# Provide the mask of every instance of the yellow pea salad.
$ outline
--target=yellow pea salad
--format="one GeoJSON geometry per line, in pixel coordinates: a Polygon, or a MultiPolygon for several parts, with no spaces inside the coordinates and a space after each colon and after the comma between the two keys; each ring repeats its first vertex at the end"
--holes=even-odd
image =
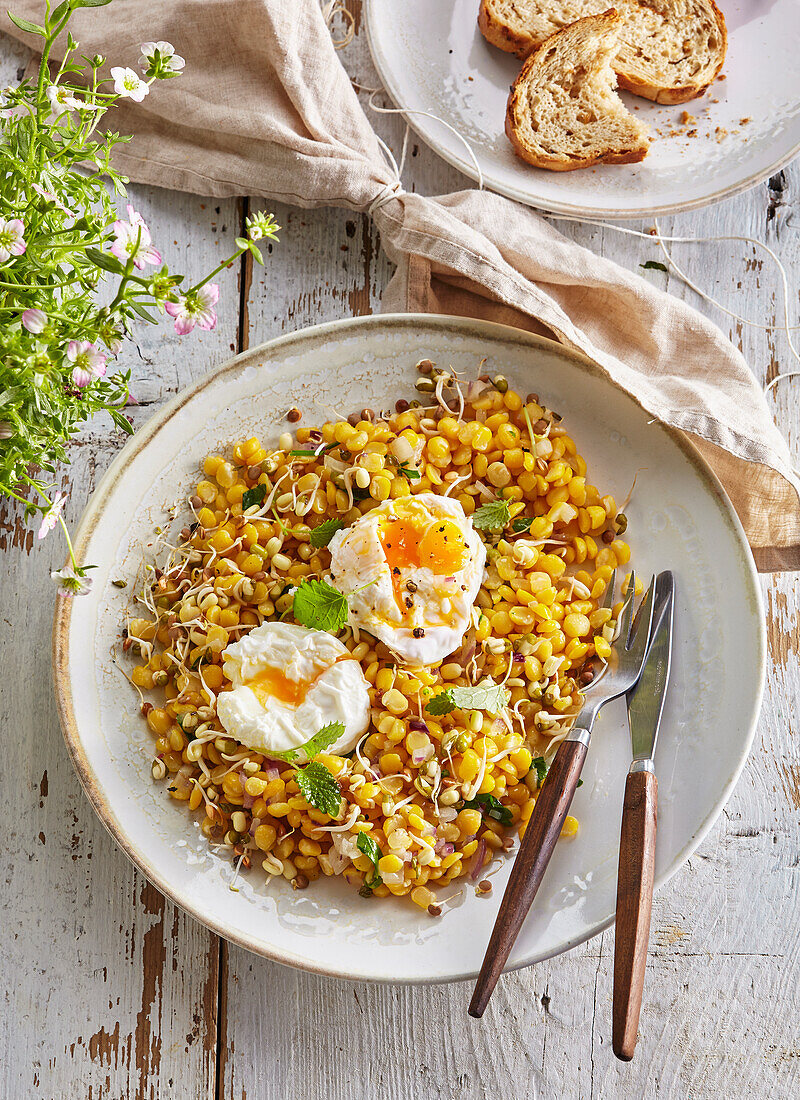
{"type": "MultiPolygon", "coordinates": [[[[258,868],[303,890],[322,877],[340,875],[366,898],[404,895],[435,917],[460,887],[489,895],[491,866],[523,833],[556,747],[568,732],[599,662],[608,658],[619,606],[600,606],[613,572],[630,561],[624,512],[587,480],[587,465],[558,415],[533,394],[522,397],[500,375],[464,382],[423,359],[413,401],[398,400],[392,412],[366,409],[309,428],[292,408],[287,429],[272,446],[253,436],[206,458],[178,535],[161,537],[154,559],[144,562],[126,619],[122,647],[135,664],[126,668],[154,741],[153,777],[200,818],[201,833],[241,869],[258,868]]],[[[579,822],[568,817],[562,834],[575,835],[579,822]]]]}

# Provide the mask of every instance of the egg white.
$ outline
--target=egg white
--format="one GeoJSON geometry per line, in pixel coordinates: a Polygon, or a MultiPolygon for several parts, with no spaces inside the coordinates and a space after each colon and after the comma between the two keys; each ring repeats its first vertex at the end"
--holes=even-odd
{"type": "Polygon", "coordinates": [[[368,684],[357,660],[351,658],[348,649],[329,633],[281,622],[266,622],[223,650],[223,672],[233,685],[232,690],[221,692],[217,700],[217,714],[227,733],[234,739],[249,748],[266,754],[296,749],[329,723],[342,722],[345,732],[327,751],[339,753],[352,751],[369,726],[370,706],[368,684]],[[288,680],[311,685],[297,707],[274,697],[265,705],[247,684],[266,670],[276,670],[288,680]]]}
{"type": "Polygon", "coordinates": [[[371,510],[349,527],[335,534],[329,545],[331,553],[331,582],[349,595],[349,621],[352,626],[364,629],[386,644],[399,658],[411,665],[424,666],[436,663],[458,648],[471,621],[471,612],[484,575],[486,556],[485,547],[459,502],[433,493],[421,493],[416,496],[387,501],[371,510]],[[386,517],[410,508],[418,510],[421,524],[447,518],[457,524],[467,547],[467,558],[462,568],[449,576],[437,575],[428,567],[401,569],[400,580],[403,586],[410,580],[416,585],[410,609],[401,609],[395,599],[391,572],[379,536],[386,517]],[[422,637],[414,637],[415,628],[424,632],[422,637]]]}

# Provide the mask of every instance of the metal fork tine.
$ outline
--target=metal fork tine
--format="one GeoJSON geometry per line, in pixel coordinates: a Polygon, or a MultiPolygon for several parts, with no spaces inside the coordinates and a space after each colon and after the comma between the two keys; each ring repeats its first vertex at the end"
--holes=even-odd
{"type": "Polygon", "coordinates": [[[636,580],[635,571],[631,571],[628,590],[628,595],[620,613],[620,625],[618,635],[619,641],[622,646],[627,649],[631,639],[631,627],[633,619],[635,600],[635,590],[636,580]]]}
{"type": "Polygon", "coordinates": [[[641,603],[637,617],[636,627],[627,651],[631,664],[640,667],[643,663],[651,632],[652,621],[656,583],[656,579],[654,575],[649,587],[641,603]]]}
{"type": "Polygon", "coordinates": [[[614,596],[616,584],[616,569],[614,569],[609,580],[601,605],[602,608],[609,609],[613,607],[614,601],[614,596]]]}

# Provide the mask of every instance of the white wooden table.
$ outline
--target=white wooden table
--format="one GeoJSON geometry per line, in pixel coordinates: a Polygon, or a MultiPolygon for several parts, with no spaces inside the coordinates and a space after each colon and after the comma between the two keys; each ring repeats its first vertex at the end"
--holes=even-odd
{"type": "MultiPolygon", "coordinates": [[[[49,638],[54,596],[48,572],[62,563],[63,550],[56,535],[39,547],[17,511],[0,506],[0,705],[3,753],[0,937],[4,994],[0,1014],[0,1100],[428,1100],[646,1098],[787,1098],[800,1095],[800,667],[800,581],[789,576],[764,577],[770,648],[767,690],[753,753],[727,808],[701,848],[656,898],[639,1048],[633,1063],[624,1067],[611,1055],[610,1026],[613,930],[559,958],[503,979],[482,1023],[467,1018],[468,984],[418,988],[352,984],[293,971],[228,945],[176,909],[133,869],[95,818],[66,756],[52,698],[49,638]]],[[[141,332],[125,356],[140,404],[132,413],[140,425],[163,401],[231,353],[309,324],[375,311],[391,272],[368,218],[339,210],[304,211],[278,206],[274,211],[284,230],[264,270],[247,267],[224,273],[217,330],[180,340],[168,326],[141,332]]],[[[130,190],[170,265],[195,277],[231,250],[249,205],[134,187],[130,190]]],[[[702,212],[662,220],[662,231],[683,235],[744,234],[769,242],[787,264],[795,296],[800,258],[800,172],[795,164],[749,193],[702,212]]],[[[747,247],[740,260],[727,245],[681,246],[675,256],[729,308],[761,321],[775,321],[780,305],[778,279],[747,247]]],[[[97,480],[124,441],[104,423],[95,423],[72,446],[72,467],[59,478],[70,495],[67,516],[74,526],[97,480]]],[[[745,355],[761,383],[791,366],[785,335],[739,326],[707,307],[745,355]]],[[[658,256],[656,245],[601,229],[562,224],[562,232],[633,269],[658,256]]],[[[412,138],[404,185],[434,195],[470,185],[412,138]]],[[[781,383],[771,402],[799,466],[800,379],[781,383]]],[[[343,55],[349,71],[362,85],[377,86],[359,24],[359,34],[343,55]]],[[[28,57],[5,38],[0,44],[0,81],[11,81],[28,57]]],[[[381,117],[375,127],[396,150],[402,142],[402,123],[381,117]]],[[[679,296],[694,298],[679,281],[653,270],[645,273],[679,296]]]]}

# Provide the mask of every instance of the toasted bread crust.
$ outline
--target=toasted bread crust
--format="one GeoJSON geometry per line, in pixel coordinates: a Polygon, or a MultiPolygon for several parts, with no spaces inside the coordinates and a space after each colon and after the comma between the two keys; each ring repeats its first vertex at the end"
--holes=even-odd
{"type": "Polygon", "coordinates": [[[522,134],[523,125],[530,113],[526,99],[528,85],[553,49],[561,49],[574,44],[577,36],[580,45],[580,35],[606,31],[603,37],[618,31],[623,19],[614,8],[601,14],[578,20],[549,37],[528,57],[512,87],[507,104],[505,123],[505,132],[516,154],[523,160],[537,167],[553,171],[571,171],[599,164],[627,164],[640,162],[647,154],[648,142],[639,123],[638,144],[628,149],[620,150],[606,149],[586,156],[578,157],[571,154],[550,154],[534,147],[522,134]]]}
{"type": "MultiPolygon", "coordinates": [[[[727,31],[724,16],[714,0],[706,0],[717,27],[719,39],[718,60],[711,73],[706,72],[704,81],[676,87],[660,85],[644,80],[627,66],[623,57],[618,56],[613,67],[617,73],[619,87],[648,100],[666,105],[680,104],[703,95],[722,69],[727,51],[727,31]]],[[[481,0],[478,18],[478,24],[482,34],[491,44],[504,51],[525,58],[542,45],[546,38],[538,37],[533,33],[527,33],[522,22],[512,25],[497,15],[496,0],[481,0]]],[[[648,0],[633,0],[643,8],[649,8],[648,0]]],[[[541,7],[546,8],[546,0],[542,0],[541,7]]]]}
{"type": "Polygon", "coordinates": [[[531,36],[517,33],[515,29],[508,24],[496,18],[490,0],[482,0],[478,16],[478,26],[485,39],[491,44],[504,51],[525,59],[539,44],[531,36]]]}

